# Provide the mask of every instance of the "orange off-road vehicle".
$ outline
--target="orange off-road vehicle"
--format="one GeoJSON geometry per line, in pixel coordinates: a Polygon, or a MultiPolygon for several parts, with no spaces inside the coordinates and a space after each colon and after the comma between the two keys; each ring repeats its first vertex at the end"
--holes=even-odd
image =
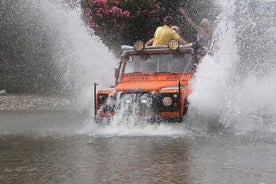
{"type": "Polygon", "coordinates": [[[96,122],[101,122],[112,119],[113,116],[119,114],[124,118],[131,117],[137,117],[154,122],[166,121],[169,122],[180,122],[186,113],[189,105],[187,98],[191,91],[189,87],[189,81],[192,77],[194,72],[194,63],[193,50],[191,45],[178,45],[177,40],[171,40],[167,46],[149,46],[145,47],[143,41],[138,41],[132,46],[122,46],[121,60],[119,66],[115,71],[115,85],[114,89],[100,90],[95,89],[97,84],[94,85],[95,118],[96,122]]]}

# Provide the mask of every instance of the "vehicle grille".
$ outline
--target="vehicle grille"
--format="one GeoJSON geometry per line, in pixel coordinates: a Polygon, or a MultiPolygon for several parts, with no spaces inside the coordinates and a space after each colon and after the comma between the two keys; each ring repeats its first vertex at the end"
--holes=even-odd
{"type": "Polygon", "coordinates": [[[161,112],[175,112],[179,111],[179,101],[178,94],[176,93],[170,93],[154,94],[143,92],[136,93],[138,92],[134,93],[122,93],[120,97],[120,109],[124,109],[130,111],[136,110],[138,112],[150,112],[154,113],[161,112]],[[163,100],[166,96],[172,99],[172,103],[170,105],[166,106],[163,104],[163,100]]]}
{"type": "Polygon", "coordinates": [[[178,93],[170,93],[152,94],[148,92],[122,92],[124,93],[117,94],[113,94],[113,99],[114,97],[113,103],[105,103],[107,100],[108,96],[106,95],[105,94],[99,102],[99,104],[103,105],[101,109],[105,112],[109,111],[110,112],[118,112],[118,111],[127,113],[144,115],[155,114],[159,112],[175,112],[179,111],[179,98],[178,93]],[[163,101],[165,97],[171,99],[171,104],[169,105],[164,105],[163,101]]]}

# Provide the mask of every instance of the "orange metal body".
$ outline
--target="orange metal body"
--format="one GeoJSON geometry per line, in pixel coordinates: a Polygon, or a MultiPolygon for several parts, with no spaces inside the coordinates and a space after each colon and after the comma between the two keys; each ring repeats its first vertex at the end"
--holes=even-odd
{"type": "MultiPolygon", "coordinates": [[[[133,92],[133,91],[145,93],[144,92],[159,96],[164,94],[169,95],[173,98],[175,98],[174,102],[171,105],[172,108],[178,108],[178,110],[170,111],[165,111],[159,110],[156,112],[158,117],[176,118],[183,117],[187,110],[187,98],[190,94],[191,90],[189,87],[189,82],[193,75],[194,70],[186,72],[180,73],[154,73],[150,74],[136,73],[124,73],[125,66],[127,61],[127,56],[137,54],[138,53],[132,50],[122,53],[122,58],[119,69],[117,75],[116,84],[114,89],[104,90],[98,90],[96,96],[96,100],[95,109],[97,117],[109,117],[114,115],[117,111],[101,111],[102,106],[106,104],[110,99],[113,94],[133,92]]],[[[167,50],[162,48],[161,51],[157,49],[150,50],[145,54],[153,54],[157,52],[162,54],[162,52],[167,53],[173,52],[168,49],[167,50]]],[[[190,48],[186,49],[183,49],[182,53],[188,53],[192,54],[193,50],[190,48]]],[[[146,112],[140,113],[142,114],[146,112]]]]}

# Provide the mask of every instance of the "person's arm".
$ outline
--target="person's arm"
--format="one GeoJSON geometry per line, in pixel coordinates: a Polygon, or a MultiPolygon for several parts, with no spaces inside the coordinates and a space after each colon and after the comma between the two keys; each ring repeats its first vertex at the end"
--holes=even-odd
{"type": "Polygon", "coordinates": [[[180,12],[185,18],[192,27],[197,31],[199,30],[199,26],[195,24],[192,20],[187,14],[185,10],[181,7],[179,9],[180,12]]]}
{"type": "Polygon", "coordinates": [[[155,38],[151,38],[148,42],[146,42],[145,46],[152,46],[154,39],[155,38]]]}
{"type": "Polygon", "coordinates": [[[181,37],[180,37],[176,40],[182,45],[185,45],[189,43],[186,41],[181,37]]]}

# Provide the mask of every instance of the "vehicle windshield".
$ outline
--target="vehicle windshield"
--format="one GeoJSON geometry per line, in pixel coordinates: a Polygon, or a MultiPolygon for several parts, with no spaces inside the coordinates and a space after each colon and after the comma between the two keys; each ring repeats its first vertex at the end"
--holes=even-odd
{"type": "Polygon", "coordinates": [[[125,74],[136,73],[143,73],[148,74],[160,72],[161,73],[165,72],[172,73],[177,73],[190,72],[192,69],[192,58],[191,54],[180,55],[172,54],[159,54],[157,55],[137,55],[129,56],[127,59],[125,68],[124,72],[125,74]]]}

